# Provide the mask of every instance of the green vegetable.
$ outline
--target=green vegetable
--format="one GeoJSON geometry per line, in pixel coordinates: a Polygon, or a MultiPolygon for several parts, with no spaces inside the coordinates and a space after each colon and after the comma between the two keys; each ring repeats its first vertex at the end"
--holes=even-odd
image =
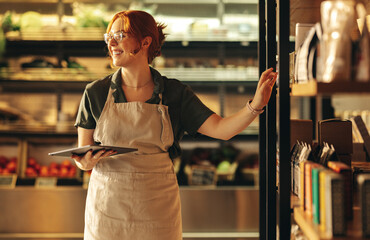
{"type": "Polygon", "coordinates": [[[78,27],[94,27],[101,28],[105,29],[107,26],[109,22],[108,22],[104,20],[104,16],[106,16],[106,7],[102,4],[93,4],[93,5],[78,3],[74,3],[73,6],[73,13],[76,17],[78,27]]]}
{"type": "Polygon", "coordinates": [[[227,172],[229,170],[230,166],[231,165],[229,161],[223,160],[225,161],[223,161],[220,163],[219,164],[217,167],[217,170],[221,172],[227,172]]]}
{"type": "Polygon", "coordinates": [[[70,68],[84,69],[84,67],[78,63],[74,61],[71,61],[67,63],[67,67],[70,68]]]}
{"type": "Polygon", "coordinates": [[[15,31],[19,30],[19,25],[15,23],[14,24],[13,17],[13,12],[8,10],[8,12],[7,10],[3,16],[1,23],[1,26],[4,32],[5,33],[9,31],[15,31]]]}
{"type": "Polygon", "coordinates": [[[34,30],[41,29],[42,25],[42,21],[41,14],[37,12],[31,11],[29,11],[22,14],[20,21],[20,26],[21,30],[32,29],[34,30]]]}
{"type": "Polygon", "coordinates": [[[2,29],[0,29],[0,57],[2,56],[5,51],[6,47],[6,39],[4,33],[2,29]]]}

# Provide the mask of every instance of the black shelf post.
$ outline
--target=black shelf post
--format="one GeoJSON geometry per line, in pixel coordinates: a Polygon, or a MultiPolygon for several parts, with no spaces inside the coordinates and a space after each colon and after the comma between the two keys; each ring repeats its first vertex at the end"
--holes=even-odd
{"type": "MultiPolygon", "coordinates": [[[[274,86],[271,97],[266,109],[266,120],[267,118],[266,127],[266,160],[266,187],[267,191],[266,196],[266,239],[271,240],[276,240],[276,87],[274,86]]],[[[273,67],[276,72],[276,0],[266,0],[266,61],[266,67],[269,68],[273,67]]]]}
{"type": "MultiPolygon", "coordinates": [[[[266,234],[267,230],[266,226],[266,211],[267,207],[266,202],[266,165],[266,114],[265,112],[259,116],[259,197],[260,201],[259,210],[259,239],[264,240],[266,239],[266,234]]],[[[258,5],[259,27],[258,55],[259,65],[259,77],[266,68],[266,32],[265,9],[265,0],[259,0],[258,5]]]]}
{"type": "Polygon", "coordinates": [[[290,239],[291,219],[290,197],[291,189],[290,149],[290,90],[289,67],[289,60],[290,10],[290,1],[279,1],[278,28],[278,49],[279,89],[279,115],[278,141],[279,151],[279,205],[279,239],[290,239]]]}

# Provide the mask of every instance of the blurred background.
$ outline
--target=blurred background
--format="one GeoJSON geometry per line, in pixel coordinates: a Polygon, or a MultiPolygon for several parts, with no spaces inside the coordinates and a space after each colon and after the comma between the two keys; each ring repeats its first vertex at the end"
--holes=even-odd
{"type": "MultiPolygon", "coordinates": [[[[0,175],[4,177],[0,197],[0,239],[82,239],[84,203],[89,173],[79,171],[70,159],[49,157],[48,153],[77,145],[77,133],[73,126],[77,110],[85,85],[90,82],[108,75],[116,70],[111,68],[103,38],[107,25],[114,13],[128,9],[144,10],[152,14],[156,20],[167,25],[165,32],[169,35],[162,49],[162,56],[156,58],[152,65],[163,75],[188,83],[204,103],[221,116],[227,116],[239,110],[253,97],[258,78],[258,25],[257,0],[143,0],[139,1],[121,0],[100,1],[96,0],[0,0],[0,175]]],[[[183,206],[184,239],[209,239],[258,239],[258,153],[258,117],[247,129],[227,142],[201,136],[195,138],[185,135],[181,145],[183,153],[174,163],[178,178],[183,206]]],[[[335,117],[346,118],[359,113],[369,116],[370,97],[365,95],[352,96],[336,95],[329,99],[323,99],[323,118],[335,117]]],[[[315,114],[310,106],[316,104],[310,99],[291,97],[291,118],[311,119],[315,114]]],[[[292,50],[294,49],[294,36],[291,36],[292,50]]]]}

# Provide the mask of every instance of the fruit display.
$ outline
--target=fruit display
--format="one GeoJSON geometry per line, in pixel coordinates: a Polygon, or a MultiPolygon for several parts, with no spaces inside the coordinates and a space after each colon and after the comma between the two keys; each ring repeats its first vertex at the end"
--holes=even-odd
{"type": "Polygon", "coordinates": [[[31,157],[29,157],[27,161],[27,166],[25,172],[26,177],[49,177],[68,178],[72,178],[76,177],[76,170],[77,172],[76,166],[72,164],[72,162],[68,159],[63,160],[61,163],[52,162],[48,165],[41,165],[37,162],[35,158],[31,157]]]}
{"type": "Polygon", "coordinates": [[[4,175],[11,174],[15,174],[17,169],[17,157],[14,157],[8,158],[4,156],[0,156],[0,174],[4,175]]]}

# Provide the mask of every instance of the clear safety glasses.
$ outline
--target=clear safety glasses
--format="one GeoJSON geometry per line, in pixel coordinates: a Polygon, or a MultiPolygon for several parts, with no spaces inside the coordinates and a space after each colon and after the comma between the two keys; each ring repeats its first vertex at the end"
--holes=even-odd
{"type": "Polygon", "coordinates": [[[125,36],[125,32],[121,31],[117,32],[116,32],[112,34],[108,33],[105,33],[104,36],[104,40],[106,44],[108,44],[110,40],[114,39],[117,43],[121,42],[124,36],[125,36]]]}

